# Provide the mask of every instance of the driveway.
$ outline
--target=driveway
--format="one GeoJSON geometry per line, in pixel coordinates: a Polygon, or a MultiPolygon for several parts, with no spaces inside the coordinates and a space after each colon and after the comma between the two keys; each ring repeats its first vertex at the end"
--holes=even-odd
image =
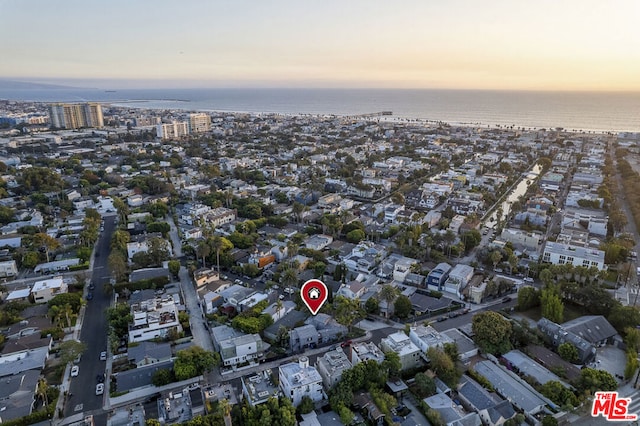
{"type": "MultiPolygon", "coordinates": [[[[186,267],[181,267],[179,274],[180,283],[185,305],[190,315],[191,330],[195,344],[209,351],[214,351],[211,336],[205,326],[205,320],[199,301],[195,287],[186,267]]],[[[172,243],[175,257],[179,259],[182,255],[181,250],[181,244],[177,229],[172,217],[169,215],[166,219],[170,227],[169,235],[172,243]]]]}

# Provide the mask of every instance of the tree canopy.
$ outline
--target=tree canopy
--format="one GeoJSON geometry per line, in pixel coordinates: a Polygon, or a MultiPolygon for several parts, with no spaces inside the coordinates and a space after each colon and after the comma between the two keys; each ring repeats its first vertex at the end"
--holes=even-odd
{"type": "Polygon", "coordinates": [[[484,353],[490,353],[494,355],[503,354],[507,352],[511,349],[511,344],[510,339],[512,332],[512,326],[510,322],[497,312],[491,311],[487,311],[476,314],[473,318],[472,323],[472,330],[475,335],[474,339],[484,353]]]}

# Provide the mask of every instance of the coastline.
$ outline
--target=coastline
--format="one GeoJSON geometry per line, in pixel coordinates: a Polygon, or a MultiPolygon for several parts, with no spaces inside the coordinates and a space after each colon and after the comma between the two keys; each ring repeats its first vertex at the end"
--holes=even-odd
{"type": "Polygon", "coordinates": [[[85,89],[61,90],[0,90],[0,99],[43,103],[68,102],[95,102],[116,107],[155,110],[193,111],[223,114],[227,113],[308,117],[339,117],[344,119],[429,125],[444,123],[453,126],[523,130],[528,131],[560,128],[572,133],[595,133],[640,132],[640,93],[608,93],[452,90],[364,89],[228,89],[125,89],[112,92],[85,89]],[[393,111],[394,116],[357,117],[383,110],[393,111]]]}
{"type": "MultiPolygon", "coordinates": [[[[368,122],[394,122],[400,124],[420,124],[435,127],[442,125],[470,128],[481,128],[501,130],[538,131],[557,129],[555,128],[525,126],[516,124],[492,124],[481,122],[465,122],[417,117],[404,117],[392,115],[371,117],[365,117],[361,114],[310,113],[300,113],[269,111],[243,111],[235,110],[200,108],[192,108],[175,106],[169,107],[150,107],[146,105],[135,105],[135,103],[174,102],[192,102],[183,100],[147,99],[149,100],[129,100],[112,102],[94,101],[108,106],[154,111],[180,111],[186,113],[202,112],[220,114],[245,114],[259,116],[280,116],[294,118],[332,118],[368,122]]],[[[624,133],[640,133],[640,130],[580,129],[570,129],[559,127],[563,132],[579,134],[601,134],[624,133]]]]}

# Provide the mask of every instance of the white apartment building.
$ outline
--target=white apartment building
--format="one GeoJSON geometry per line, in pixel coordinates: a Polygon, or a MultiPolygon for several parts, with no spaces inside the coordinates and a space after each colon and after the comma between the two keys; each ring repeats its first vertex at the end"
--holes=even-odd
{"type": "Polygon", "coordinates": [[[398,332],[391,334],[385,338],[381,339],[380,345],[383,352],[395,352],[399,356],[401,364],[401,369],[404,370],[410,369],[416,367],[420,364],[421,354],[420,348],[414,344],[406,334],[402,331],[398,331],[398,332]]]}
{"type": "Polygon", "coordinates": [[[206,113],[193,113],[189,115],[189,127],[191,133],[203,133],[209,131],[211,128],[211,117],[206,113]]]}
{"type": "Polygon", "coordinates": [[[420,349],[422,357],[427,361],[426,353],[428,349],[432,347],[442,349],[445,343],[455,343],[452,339],[445,335],[441,334],[431,326],[417,325],[419,326],[410,327],[409,339],[420,349]]]}
{"type": "MultiPolygon", "coordinates": [[[[127,243],[127,249],[128,261],[132,261],[134,255],[140,252],[144,252],[144,253],[148,252],[149,248],[147,240],[143,240],[145,241],[133,242],[127,243]]],[[[161,240],[165,243],[165,247],[171,256],[172,248],[170,243],[166,240],[161,240]]]]}
{"type": "Polygon", "coordinates": [[[309,365],[309,359],[305,356],[301,356],[298,361],[279,366],[279,383],[284,396],[292,400],[294,406],[298,406],[304,396],[308,396],[313,402],[318,402],[325,398],[325,394],[323,390],[322,379],[318,370],[314,367],[309,365]]]}
{"type": "Polygon", "coordinates": [[[574,266],[595,267],[599,270],[605,269],[604,258],[605,260],[605,252],[597,249],[582,247],[554,242],[547,242],[544,249],[542,261],[556,265],[571,264],[574,266]]]}
{"type": "Polygon", "coordinates": [[[130,324],[129,331],[129,342],[137,342],[161,338],[165,337],[170,330],[174,329],[178,332],[183,331],[178,319],[178,312],[173,296],[167,295],[162,297],[157,297],[133,304],[131,307],[131,312],[133,316],[133,324],[130,324]]]}
{"type": "Polygon", "coordinates": [[[156,133],[157,137],[163,140],[176,139],[185,136],[189,135],[189,126],[187,122],[181,122],[173,121],[172,123],[168,123],[158,124],[156,127],[156,133]]]}
{"type": "Polygon", "coordinates": [[[218,207],[206,213],[203,217],[205,222],[216,227],[229,223],[235,220],[237,216],[237,211],[234,209],[230,209],[222,207],[218,207]]]}
{"type": "Polygon", "coordinates": [[[323,380],[324,386],[327,391],[334,387],[341,379],[343,371],[350,369],[353,366],[341,348],[337,348],[336,350],[326,352],[323,356],[318,358],[316,362],[316,367],[323,380]]]}
{"type": "Polygon", "coordinates": [[[529,250],[533,251],[537,251],[541,240],[543,236],[541,233],[526,232],[518,229],[510,228],[504,228],[500,236],[500,239],[506,242],[511,242],[514,246],[518,247],[522,247],[529,250]]]}

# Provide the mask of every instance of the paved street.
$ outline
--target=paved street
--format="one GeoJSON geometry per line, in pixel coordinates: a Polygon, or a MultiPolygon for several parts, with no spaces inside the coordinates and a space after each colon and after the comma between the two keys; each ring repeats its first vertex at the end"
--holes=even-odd
{"type": "Polygon", "coordinates": [[[97,243],[95,252],[99,252],[100,256],[94,258],[92,280],[95,286],[95,290],[91,290],[94,296],[92,300],[87,301],[84,314],[80,339],[86,346],[86,350],[79,364],[79,376],[70,379],[70,394],[67,398],[64,410],[65,417],[81,412],[87,412],[101,409],[103,405],[103,400],[108,391],[106,387],[104,396],[95,396],[95,388],[97,383],[96,376],[105,372],[106,362],[99,360],[100,352],[107,350],[107,324],[104,312],[110,305],[112,298],[103,291],[104,284],[109,282],[110,277],[107,266],[107,259],[110,252],[110,240],[115,227],[115,216],[104,217],[104,229],[97,243]]]}

